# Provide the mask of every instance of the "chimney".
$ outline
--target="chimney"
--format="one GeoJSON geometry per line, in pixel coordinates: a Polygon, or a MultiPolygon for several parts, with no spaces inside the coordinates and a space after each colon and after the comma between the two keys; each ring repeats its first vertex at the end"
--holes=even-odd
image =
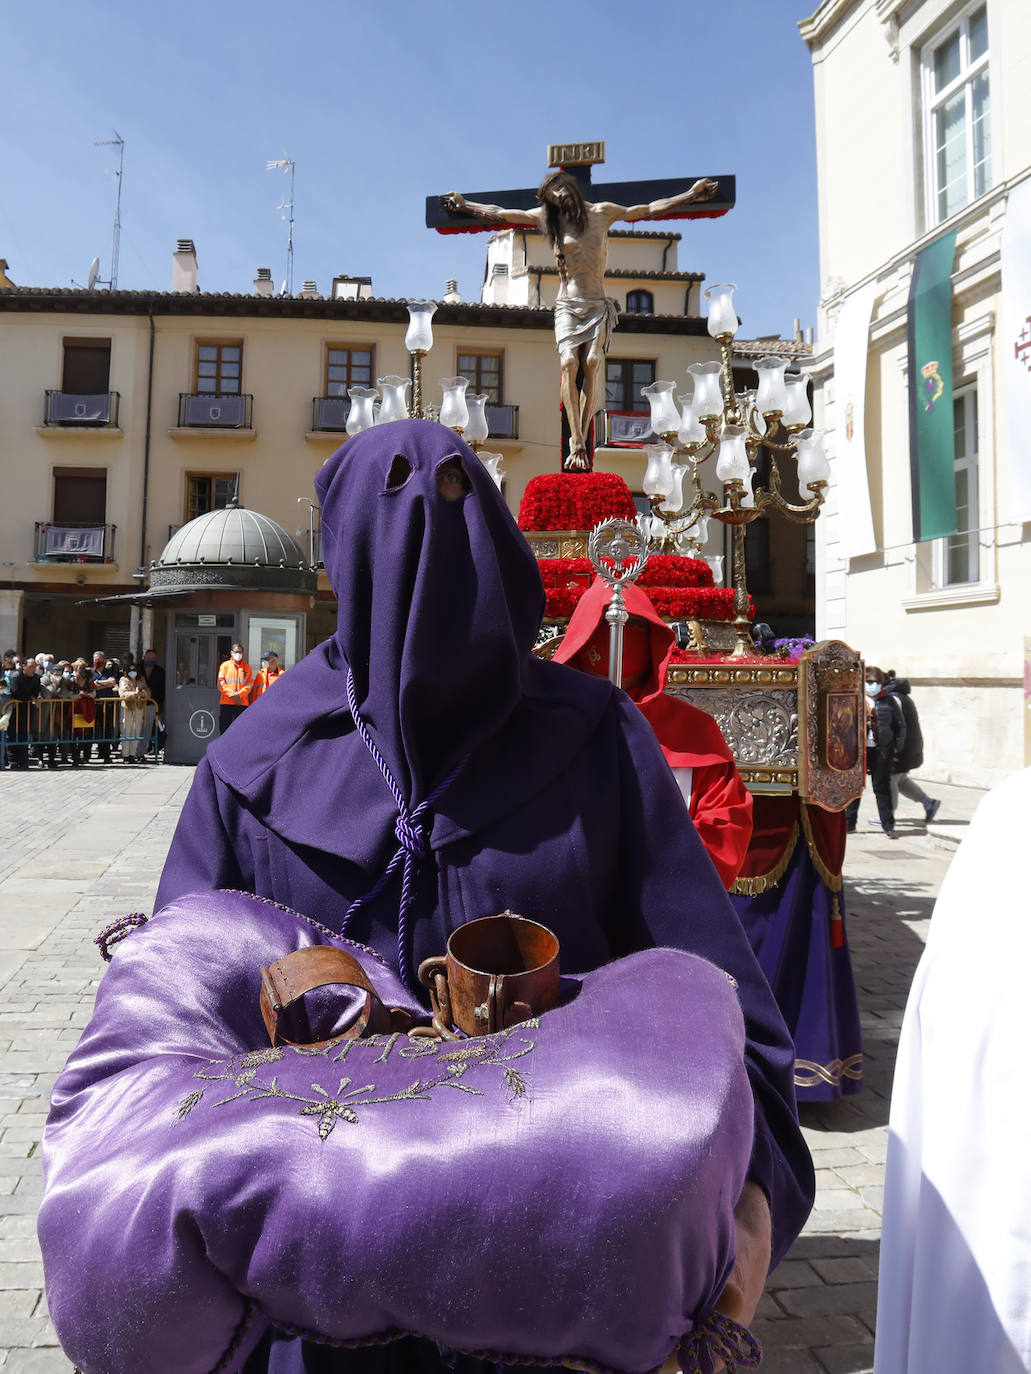
{"type": "Polygon", "coordinates": [[[800,319],[799,317],[794,317],[794,340],[797,342],[801,342],[803,338],[800,319]]]}
{"type": "Polygon", "coordinates": [[[509,303],[509,270],[506,264],[495,262],[492,267],[489,289],[492,303],[496,305],[505,305],[509,303]]]}
{"type": "Polygon", "coordinates": [[[457,288],[457,281],[454,279],[447,279],[443,301],[447,304],[457,304],[461,302],[461,297],[457,288]]]}
{"type": "Polygon", "coordinates": [[[313,280],[305,280],[299,293],[299,299],[313,300],[322,299],[321,295],[318,290],[317,282],[313,280]]]}
{"type": "Polygon", "coordinates": [[[273,297],[275,289],[270,268],[258,268],[253,286],[255,296],[273,297]]]}
{"type": "Polygon", "coordinates": [[[172,292],[176,292],[194,294],[198,292],[197,278],[198,266],[196,251],[193,240],[187,238],[177,240],[177,247],[173,255],[172,292]]]}

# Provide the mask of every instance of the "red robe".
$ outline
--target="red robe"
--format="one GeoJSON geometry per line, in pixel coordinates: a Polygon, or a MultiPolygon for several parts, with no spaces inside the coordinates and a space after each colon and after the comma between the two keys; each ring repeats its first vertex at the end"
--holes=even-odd
{"type": "MultiPolygon", "coordinates": [[[[660,617],[644,591],[631,583],[624,587],[625,604],[631,616],[647,623],[647,633],[633,633],[633,620],[627,628],[624,641],[623,682],[646,670],[648,675],[642,685],[625,688],[651,724],[667,760],[685,792],[686,770],[690,770],[689,814],[725,886],[730,889],[743,864],[752,832],[752,799],[739,776],[731,751],[714,718],[681,698],[668,695],[664,690],[675,643],[674,631],[660,617]]],[[[606,609],[612,596],[606,584],[597,579],[578,603],[554,660],[600,676],[607,676],[608,665],[606,609]]]]}

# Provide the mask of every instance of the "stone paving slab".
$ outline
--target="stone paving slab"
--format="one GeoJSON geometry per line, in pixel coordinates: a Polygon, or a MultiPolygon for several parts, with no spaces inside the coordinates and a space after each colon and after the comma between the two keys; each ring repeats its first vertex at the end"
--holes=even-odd
{"type": "MultiPolygon", "coordinates": [[[[0,892],[6,899],[0,941],[0,1365],[1,1374],[71,1374],[48,1319],[34,1221],[41,1183],[39,1148],[51,1085],[87,1020],[104,967],[91,940],[99,928],[130,910],[150,911],[166,850],[192,778],[192,769],[154,765],[131,773],[94,765],[74,776],[75,808],[68,807],[69,779],[61,772],[0,773],[6,805],[0,812],[0,892]]],[[[944,803],[932,831],[907,813],[919,810],[903,801],[894,844],[866,824],[875,813],[871,797],[864,798],[858,831],[850,839],[845,869],[847,918],[867,1055],[864,1092],[835,1105],[804,1104],[800,1116],[820,1179],[817,1207],[789,1256],[769,1280],[754,1329],[765,1347],[764,1374],[871,1374],[881,1202],[891,1079],[901,1017],[934,902],[957,836],[963,833],[981,794],[972,789],[939,787],[925,779],[921,785],[944,803]]]]}

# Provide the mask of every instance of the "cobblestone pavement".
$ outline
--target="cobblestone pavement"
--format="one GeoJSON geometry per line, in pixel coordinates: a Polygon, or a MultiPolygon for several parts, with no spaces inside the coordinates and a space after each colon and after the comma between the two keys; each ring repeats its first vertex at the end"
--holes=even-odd
{"type": "MultiPolygon", "coordinates": [[[[34,1221],[41,1185],[39,1146],[51,1085],[87,1020],[103,967],[91,938],[112,918],[133,910],[150,911],[160,870],[193,770],[165,765],[124,772],[119,764],[70,772],[0,773],[0,894],[4,914],[0,929],[0,1368],[4,1374],[70,1374],[48,1319],[34,1221]]],[[[755,1328],[766,1349],[765,1374],[858,1374],[871,1368],[880,1213],[890,1085],[900,1021],[933,903],[958,835],[981,793],[924,783],[944,804],[933,834],[905,817],[918,809],[903,801],[897,842],[890,842],[867,825],[873,804],[865,798],[859,828],[849,847],[846,869],[847,920],[861,1005],[866,1060],[864,1092],[836,1106],[803,1108],[803,1126],[817,1166],[817,1204],[804,1233],[768,1285],[755,1328]]]]}

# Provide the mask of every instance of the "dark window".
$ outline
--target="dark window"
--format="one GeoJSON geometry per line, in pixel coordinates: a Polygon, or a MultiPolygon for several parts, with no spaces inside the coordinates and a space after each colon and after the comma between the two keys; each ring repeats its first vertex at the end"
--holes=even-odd
{"type": "Polygon", "coordinates": [[[649,405],[640,392],[655,381],[655,360],[625,359],[608,357],[606,361],[606,389],[605,402],[606,408],[618,411],[649,412],[649,405]]]}
{"type": "Polygon", "coordinates": [[[770,520],[760,519],[745,527],[745,567],[748,590],[753,595],[769,595],[771,590],[771,566],[769,528],[770,520]]]}
{"type": "Polygon", "coordinates": [[[502,404],[502,394],[503,372],[502,364],[503,354],[499,351],[492,352],[468,353],[459,352],[457,360],[457,374],[467,378],[470,384],[468,389],[471,394],[487,394],[489,404],[502,404]]]}
{"type": "Polygon", "coordinates": [[[654,301],[652,293],[646,290],[636,290],[628,292],[626,300],[626,313],[650,314],[654,312],[654,301]]]}
{"type": "Polygon", "coordinates": [[[229,474],[187,474],[186,483],[186,499],[184,515],[186,522],[210,511],[224,508],[238,490],[238,473],[229,474]]]}
{"type": "Polygon", "coordinates": [[[242,367],[242,343],[235,341],[224,343],[199,343],[197,349],[196,377],[195,384],[197,394],[236,395],[241,393],[242,367]]]}
{"type": "Polygon", "coordinates": [[[75,395],[97,395],[109,392],[110,374],[111,340],[90,338],[64,338],[63,343],[63,361],[62,392],[75,395]]]}
{"type": "Polygon", "coordinates": [[[334,345],[327,349],[326,360],[325,397],[346,397],[349,387],[359,385],[369,387],[373,385],[374,365],[374,351],[373,347],[357,348],[346,345],[334,345]]]}
{"type": "Polygon", "coordinates": [[[102,469],[72,469],[54,468],[53,523],[76,526],[103,525],[106,520],[106,471],[102,469]]]}

